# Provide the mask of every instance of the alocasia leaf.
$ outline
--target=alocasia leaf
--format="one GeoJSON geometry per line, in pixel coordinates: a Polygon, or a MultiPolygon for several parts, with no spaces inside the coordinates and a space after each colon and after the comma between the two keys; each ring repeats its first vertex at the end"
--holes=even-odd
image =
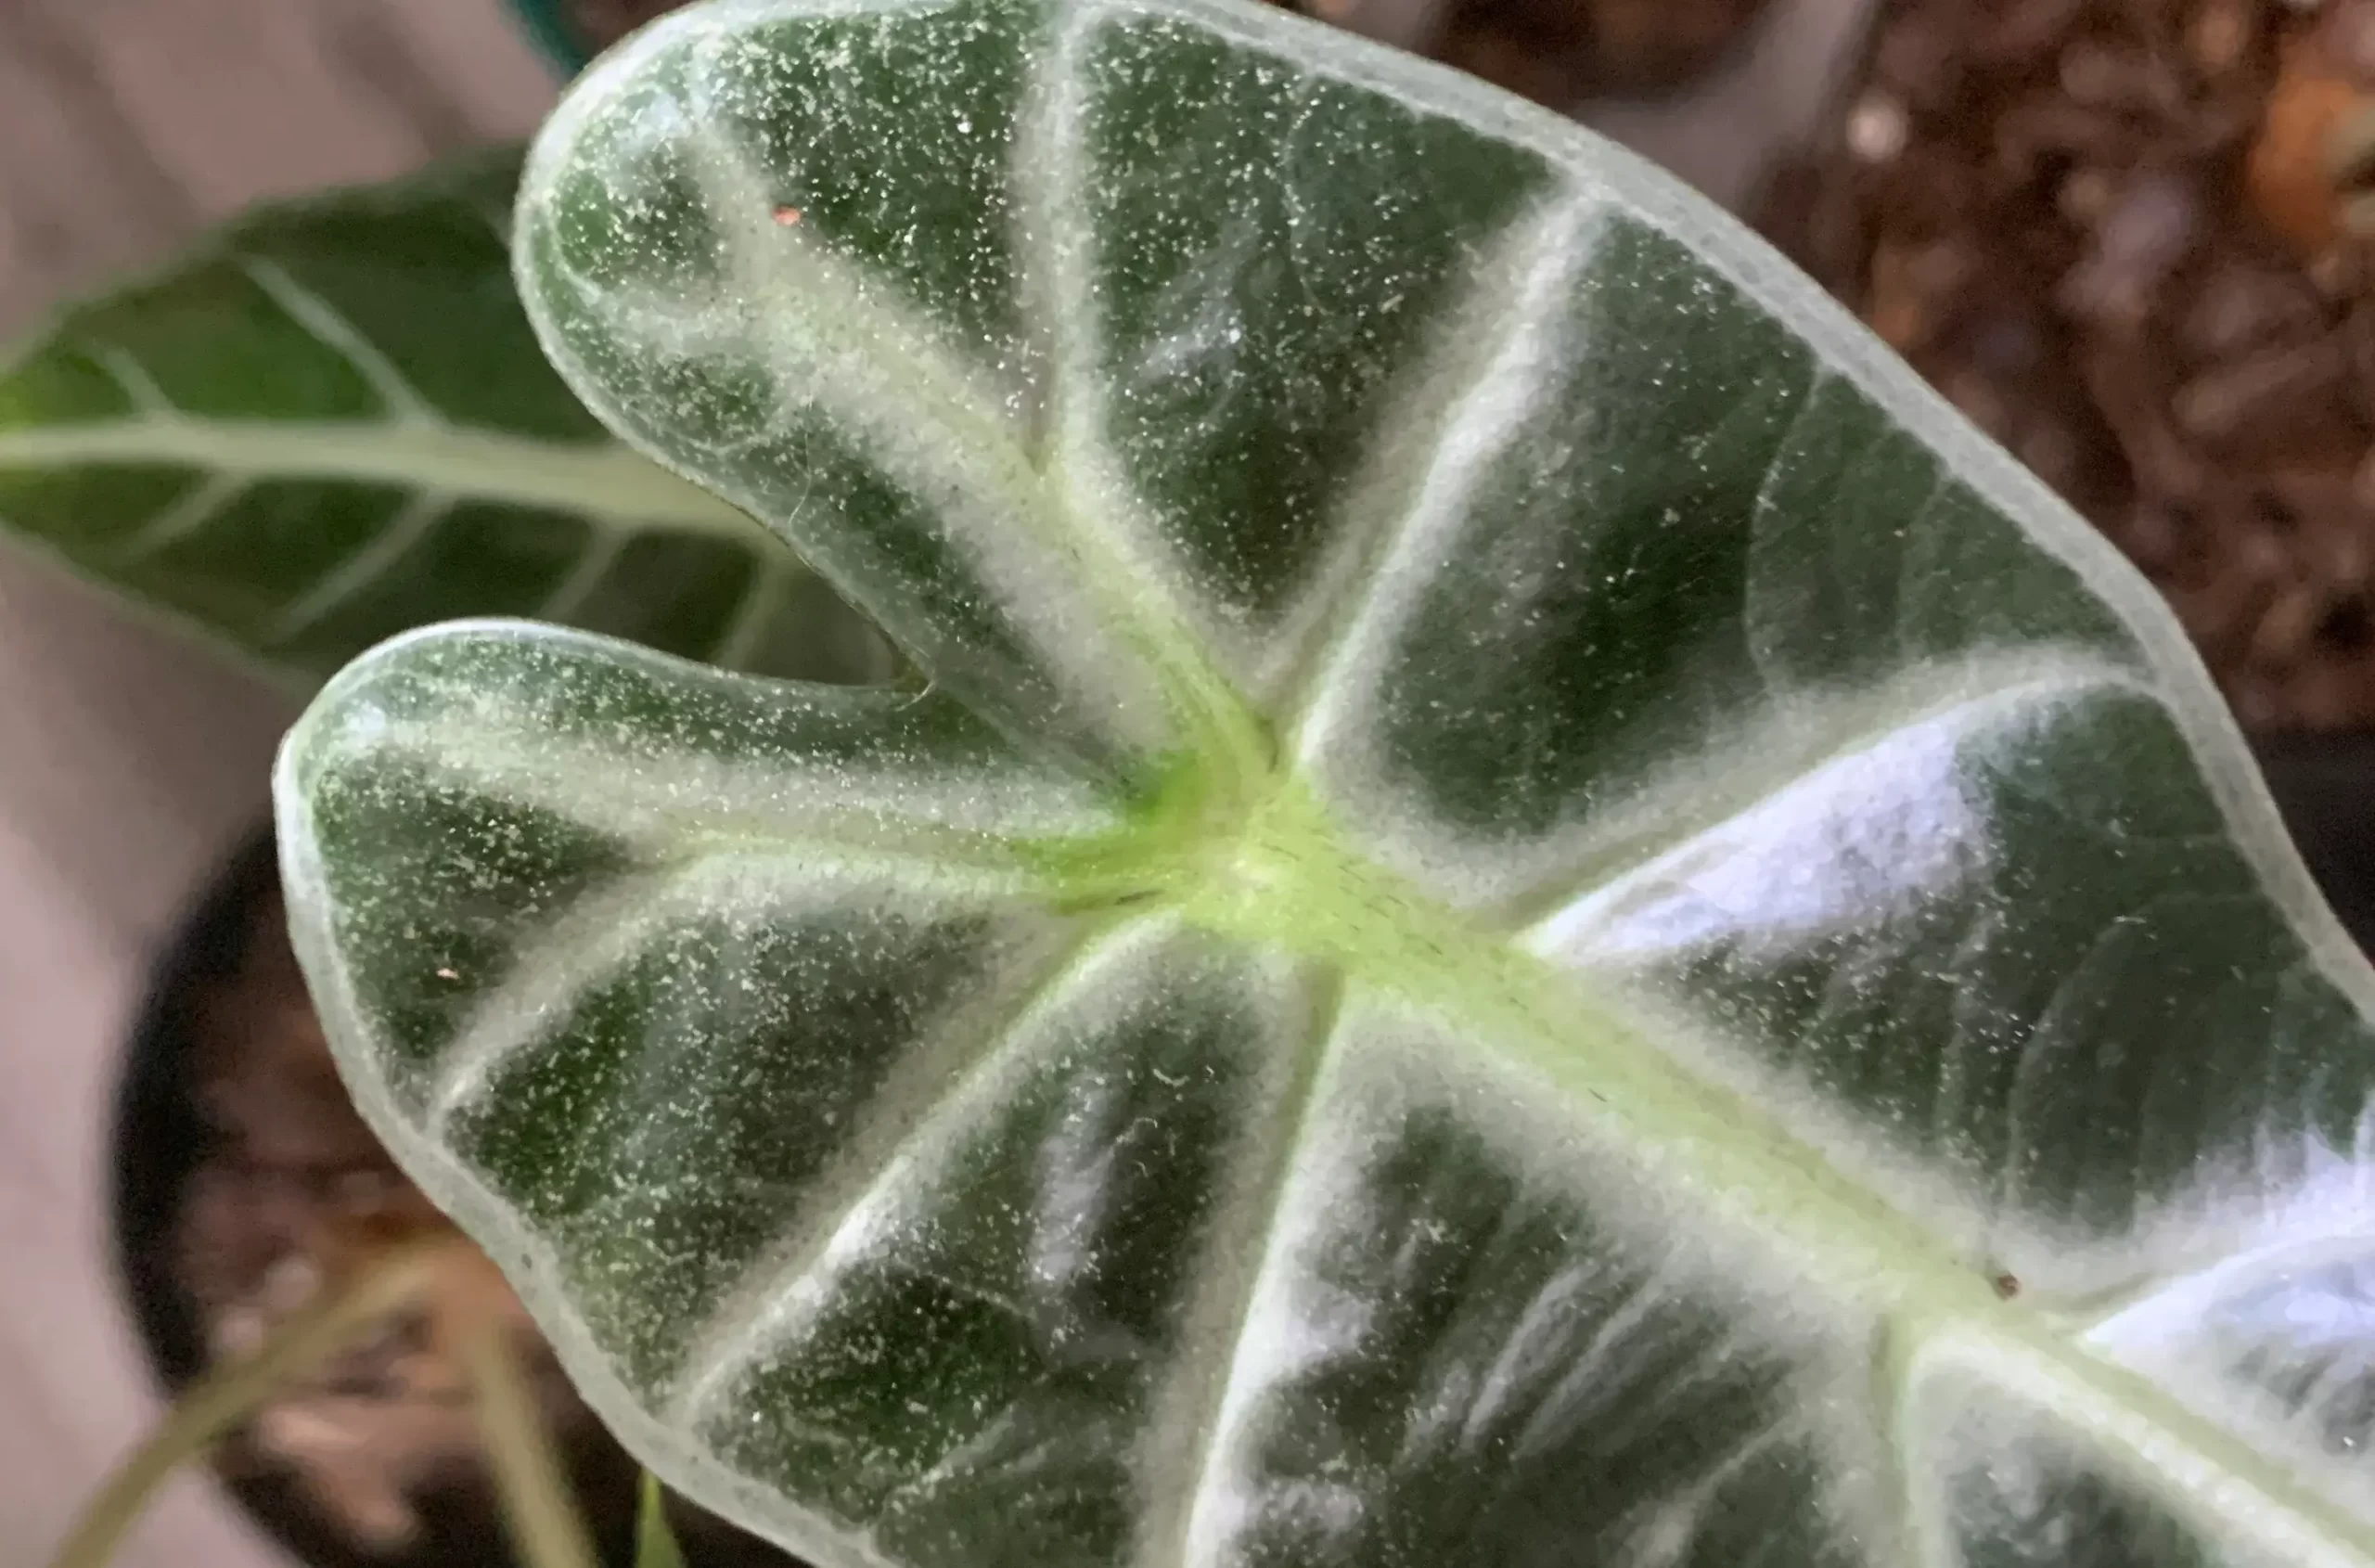
{"type": "Polygon", "coordinates": [[[159,276],[64,313],[0,366],[0,538],[11,533],[84,575],[207,632],[278,672],[312,683],[386,636],[427,622],[475,614],[521,614],[578,624],[737,668],[824,679],[880,679],[890,669],[880,640],[750,518],[621,445],[579,405],[539,352],[510,277],[507,238],[520,151],[480,152],[396,183],[265,206],[234,223],[159,276]]]}
{"type": "Polygon", "coordinates": [[[931,676],[923,695],[757,683],[594,638],[491,622],[403,639],[345,671],[290,739],[278,792],[296,936],[356,1097],[413,1173],[506,1263],[597,1408],[670,1483],[825,1564],[1764,1568],[2375,1563],[2375,985],[2313,891],[2176,624],[2109,549],[1766,250],[1694,198],[1582,131],[1439,71],[1283,16],[1209,0],[769,0],[686,12],[597,66],[547,127],[523,184],[519,264],[533,318],[571,385],[625,438],[779,529],[931,676]]]}

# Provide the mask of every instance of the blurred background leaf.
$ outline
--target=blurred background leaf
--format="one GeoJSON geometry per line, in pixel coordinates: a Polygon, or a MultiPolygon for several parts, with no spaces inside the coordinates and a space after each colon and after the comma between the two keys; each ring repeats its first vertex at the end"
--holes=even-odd
{"type": "Polygon", "coordinates": [[[507,243],[518,149],[477,152],[391,185],[350,189],[256,208],[158,274],[63,312],[8,357],[0,372],[0,538],[12,535],[88,578],[205,632],[302,685],[317,681],[374,642],[424,623],[480,615],[525,615],[623,636],[665,650],[756,673],[851,682],[886,678],[896,665],[886,643],[769,533],[738,510],[630,452],[601,430],[546,365],[515,296],[507,243]]]}

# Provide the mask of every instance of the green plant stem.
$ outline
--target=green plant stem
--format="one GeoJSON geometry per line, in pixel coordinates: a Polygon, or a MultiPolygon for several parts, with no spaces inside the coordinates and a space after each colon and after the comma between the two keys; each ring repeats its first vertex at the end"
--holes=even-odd
{"type": "Polygon", "coordinates": [[[686,1568],[685,1559],[667,1519],[662,1490],[656,1477],[647,1470],[642,1474],[637,1526],[637,1547],[634,1568],[686,1568]]]}
{"type": "Polygon", "coordinates": [[[277,1327],[251,1356],[209,1372],[182,1397],[160,1425],[121,1464],[89,1502],[52,1560],[52,1568],[104,1568],[159,1484],[185,1462],[204,1454],[223,1434],[253,1414],[276,1390],[308,1371],[417,1298],[432,1279],[437,1253],[453,1242],[442,1240],[397,1249],[349,1286],[293,1315],[277,1327]]]}
{"type": "Polygon", "coordinates": [[[533,1568],[597,1568],[595,1552],[584,1522],[571,1496],[563,1470],[504,1325],[491,1322],[476,1325],[464,1343],[463,1356],[472,1390],[477,1419],[510,1532],[523,1562],[533,1568]]]}

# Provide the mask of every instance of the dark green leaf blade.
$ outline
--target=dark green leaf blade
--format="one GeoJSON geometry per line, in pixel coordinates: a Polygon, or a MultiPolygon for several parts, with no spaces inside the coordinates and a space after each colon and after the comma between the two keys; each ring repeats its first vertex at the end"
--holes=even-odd
{"type": "Polygon", "coordinates": [[[544,363],[509,280],[507,237],[519,151],[476,153],[403,181],[264,206],[230,225],[157,276],[64,312],[0,369],[0,531],[298,679],[318,679],[381,638],[431,622],[487,613],[531,616],[598,628],[680,654],[767,674],[841,680],[882,679],[892,666],[879,637],[747,517],[617,445],[544,363]]]}

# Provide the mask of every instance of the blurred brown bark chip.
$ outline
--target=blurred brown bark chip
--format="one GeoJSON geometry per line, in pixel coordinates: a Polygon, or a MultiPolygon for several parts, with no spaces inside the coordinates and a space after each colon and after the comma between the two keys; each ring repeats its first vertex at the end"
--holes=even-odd
{"type": "Polygon", "coordinates": [[[1777,178],[1759,215],[1760,226],[1974,420],[2042,475],[2162,585],[2247,723],[2317,727],[2375,723],[2375,302],[2368,237],[2375,228],[2375,0],[1884,0],[1866,57],[1825,137],[1777,178]]]}

